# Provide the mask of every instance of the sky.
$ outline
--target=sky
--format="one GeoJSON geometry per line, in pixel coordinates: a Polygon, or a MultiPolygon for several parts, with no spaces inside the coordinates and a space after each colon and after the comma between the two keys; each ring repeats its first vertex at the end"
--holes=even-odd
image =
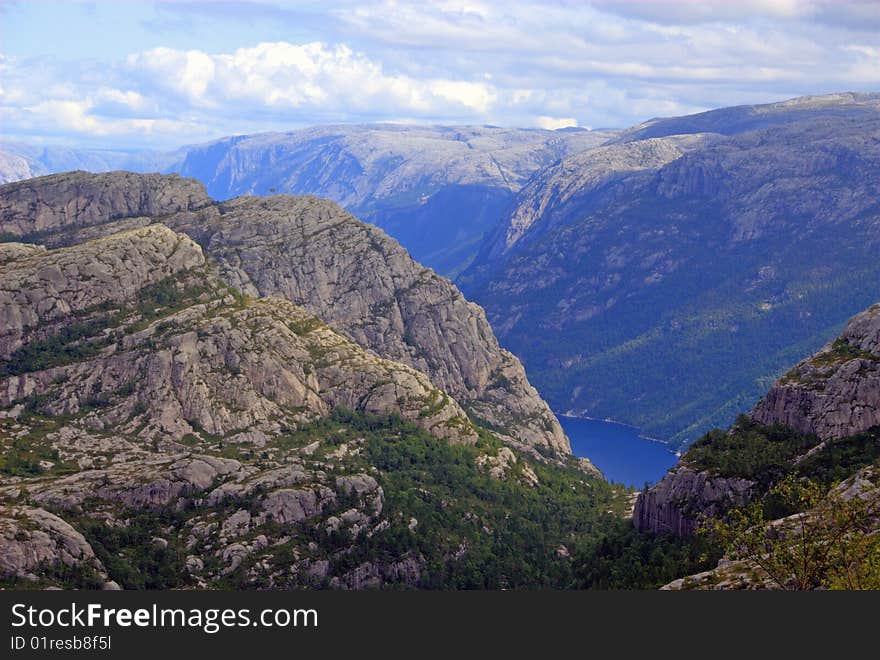
{"type": "Polygon", "coordinates": [[[90,2],[35,0],[0,0],[0,139],[99,148],[166,149],[234,134],[289,130],[317,124],[379,122],[498,125],[555,129],[567,126],[594,128],[631,126],[652,117],[687,114],[730,105],[769,102],[804,95],[848,91],[880,91],[880,0],[592,0],[548,2],[469,0],[421,1],[183,1],[109,0],[90,2]]]}

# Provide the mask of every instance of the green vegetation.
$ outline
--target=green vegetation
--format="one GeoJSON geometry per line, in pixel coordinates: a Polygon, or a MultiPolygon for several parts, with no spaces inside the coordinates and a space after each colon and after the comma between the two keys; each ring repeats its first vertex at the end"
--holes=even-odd
{"type": "Polygon", "coordinates": [[[0,589],[29,590],[41,590],[47,587],[59,587],[65,590],[101,589],[104,581],[94,568],[86,564],[80,563],[69,565],[60,562],[56,564],[43,564],[33,572],[40,577],[36,581],[12,576],[0,577],[0,589]]]}
{"type": "Polygon", "coordinates": [[[59,452],[47,440],[47,434],[57,428],[57,423],[33,414],[27,407],[22,415],[29,421],[27,433],[16,435],[4,432],[12,425],[12,420],[0,420],[0,474],[22,477],[30,477],[48,473],[59,475],[76,471],[78,466],[62,461],[59,452]],[[51,467],[45,468],[41,463],[51,463],[51,467]]]}
{"type": "Polygon", "coordinates": [[[773,526],[772,532],[768,532],[768,524],[776,515],[766,516],[764,502],[756,500],[744,507],[731,510],[723,520],[709,520],[706,536],[711,537],[735,559],[742,559],[759,568],[759,575],[778,589],[801,590],[822,588],[851,589],[880,589],[880,540],[876,533],[875,521],[880,513],[880,493],[864,493],[865,497],[845,498],[812,481],[791,475],[772,487],[768,495],[782,504],[793,513],[808,512],[773,526]]]}
{"type": "MultiPolygon", "coordinates": [[[[420,580],[415,586],[431,589],[570,588],[654,588],[689,571],[703,570],[717,557],[698,539],[674,540],[636,533],[624,517],[631,491],[588,476],[576,469],[521,458],[509,467],[504,479],[493,478],[477,464],[479,455],[496,455],[500,441],[482,428],[475,446],[457,445],[436,439],[422,428],[395,415],[374,415],[337,409],[331,415],[282,434],[260,450],[261,460],[284,461],[288,455],[317,440],[319,445],[305,460],[317,462],[331,483],[337,475],[372,474],[385,492],[381,526],[354,539],[346,526],[330,534],[319,521],[362,505],[355,495],[338,494],[317,518],[286,526],[269,519],[250,529],[244,542],[260,534],[290,539],[267,552],[246,556],[239,567],[211,585],[231,589],[268,587],[265,569],[253,570],[257,562],[269,561],[275,572],[274,587],[321,587],[371,561],[385,567],[407,560],[419,567],[420,580]],[[290,565],[304,559],[329,561],[329,577],[316,583],[305,574],[288,572],[290,565]],[[525,474],[527,466],[538,477],[538,485],[531,485],[525,474]]],[[[104,516],[60,510],[55,512],[83,533],[111,578],[128,589],[162,589],[192,586],[194,581],[184,567],[187,553],[203,557],[206,572],[218,572],[227,562],[204,547],[185,548],[186,531],[193,518],[220,521],[242,507],[256,517],[261,511],[259,489],[243,500],[234,498],[209,506],[190,498],[173,507],[126,509],[106,501],[85,502],[81,511],[109,514],[115,522],[109,525],[104,516]]],[[[15,463],[6,472],[32,477],[36,472],[31,464],[15,463]]],[[[398,578],[389,577],[389,588],[412,585],[405,569],[398,578]]],[[[86,573],[65,577],[63,584],[89,586],[86,573]]],[[[30,438],[32,451],[44,451],[37,441],[40,433],[30,438]]],[[[196,434],[184,442],[199,443],[196,434]]]]}
{"type": "Polygon", "coordinates": [[[820,443],[819,438],[813,434],[799,432],[784,426],[765,426],[742,415],[729,431],[713,430],[694,443],[681,460],[696,470],[707,470],[720,477],[737,477],[757,481],[761,494],[789,475],[807,478],[827,487],[848,477],[860,469],[880,460],[880,426],[855,435],[820,443]]]}
{"type": "Polygon", "coordinates": [[[200,281],[195,284],[186,285],[179,276],[172,275],[161,280],[140,290],[137,297],[137,302],[133,309],[121,311],[120,318],[135,312],[139,318],[136,324],[130,327],[130,331],[136,331],[144,328],[157,319],[169,316],[189,306],[206,294],[216,294],[212,287],[200,281]]]}
{"type": "Polygon", "coordinates": [[[713,430],[695,442],[681,460],[695,470],[706,470],[720,477],[749,479],[756,482],[752,501],[758,503],[767,519],[780,518],[797,512],[786,499],[780,497],[776,490],[777,485],[791,478],[804,479],[827,489],[850,476],[860,469],[880,461],[880,427],[859,434],[822,443],[815,435],[802,433],[783,426],[765,426],[745,416],[741,416],[729,431],[713,430]]]}
{"type": "Polygon", "coordinates": [[[182,586],[188,582],[188,575],[185,569],[185,555],[176,538],[176,533],[169,535],[168,531],[180,526],[185,519],[184,513],[165,508],[147,511],[140,510],[128,512],[126,526],[111,526],[102,521],[83,516],[75,520],[68,519],[85,537],[106,569],[110,578],[126,589],[167,589],[182,586]],[[167,548],[153,542],[154,537],[168,540],[167,548]]]}
{"type": "Polygon", "coordinates": [[[94,356],[110,343],[108,336],[91,339],[112,325],[112,319],[104,317],[87,320],[76,320],[64,326],[55,334],[43,339],[36,340],[14,351],[6,361],[0,362],[0,377],[14,376],[71,363],[94,356]]]}
{"type": "Polygon", "coordinates": [[[871,353],[849,344],[845,338],[839,338],[834,341],[830,350],[816,355],[810,360],[810,364],[818,368],[839,364],[854,359],[865,359],[877,362],[878,358],[871,353]]]}
{"type": "Polygon", "coordinates": [[[874,427],[867,431],[851,436],[826,442],[822,449],[803,460],[797,467],[798,474],[811,478],[821,484],[828,486],[843,480],[862,468],[880,461],[880,427],[874,427]]]}
{"type": "Polygon", "coordinates": [[[722,555],[718,545],[701,536],[683,538],[671,535],[660,535],[641,533],[634,529],[629,521],[620,521],[613,525],[598,539],[584,547],[575,558],[577,586],[598,589],[656,589],[680,577],[707,570],[715,566],[722,555]]]}
{"type": "Polygon", "coordinates": [[[797,432],[787,427],[779,426],[767,427],[742,414],[729,431],[713,430],[695,442],[683,456],[682,461],[697,470],[707,470],[718,476],[749,479],[768,486],[792,470],[790,462],[821,442],[815,435],[797,432]]]}
{"type": "Polygon", "coordinates": [[[313,317],[309,317],[302,319],[288,322],[288,327],[293,333],[301,336],[307,334],[324,325],[325,324],[318,319],[313,317]]]}
{"type": "Polygon", "coordinates": [[[712,558],[698,540],[671,541],[637,533],[622,515],[629,492],[573,470],[529,461],[540,482],[531,488],[520,479],[521,465],[514,466],[506,480],[496,480],[477,468],[475,459],[481,451],[497,449],[497,441],[485,432],[475,448],[438,441],[416,425],[394,416],[377,416],[336,409],[330,416],[280,439],[284,446],[299,447],[321,438],[323,451],[331,451],[343,443],[361,442],[363,453],[348,460],[347,468],[378,468],[377,478],[385,493],[384,517],[392,524],[387,530],[359,541],[343,555],[332,554],[351,541],[343,536],[318,533],[310,537],[332,561],[332,574],[339,575],[369,561],[384,561],[404,557],[423,557],[426,563],[420,587],[437,589],[560,588],[653,588],[681,575],[681,570],[702,570],[712,558]]]}
{"type": "Polygon", "coordinates": [[[441,392],[440,390],[432,390],[430,394],[430,399],[425,401],[425,407],[419,413],[419,418],[428,418],[435,415],[448,405],[449,399],[445,392],[441,392]]]}

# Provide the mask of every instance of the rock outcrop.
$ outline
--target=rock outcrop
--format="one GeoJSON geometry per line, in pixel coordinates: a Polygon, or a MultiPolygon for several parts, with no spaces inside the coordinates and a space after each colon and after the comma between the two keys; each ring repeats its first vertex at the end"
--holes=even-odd
{"type": "Polygon", "coordinates": [[[839,338],[823,347],[819,352],[798,364],[775,384],[751,413],[751,417],[765,425],[780,424],[805,432],[814,433],[823,439],[841,438],[880,425],[880,305],[875,305],[849,321],[839,338]]]}
{"type": "MultiPolygon", "coordinates": [[[[794,458],[793,464],[822,449],[826,441],[852,436],[880,425],[880,305],[875,305],[851,319],[839,337],[812,356],[799,363],[775,384],[749,415],[752,420],[766,427],[786,427],[804,434],[814,434],[813,446],[805,454],[794,458]]],[[[693,532],[702,516],[718,516],[731,506],[742,505],[758,493],[752,480],[722,475],[694,466],[686,453],[678,464],[659,483],[640,495],[635,505],[633,521],[637,529],[657,533],[667,532],[683,536],[693,532]]],[[[737,432],[735,427],[727,433],[737,432]]]]}
{"type": "Polygon", "coordinates": [[[733,506],[745,504],[755,484],[750,480],[734,478],[721,478],[704,471],[697,472],[685,465],[679,464],[657,484],[638,496],[633,511],[633,524],[639,531],[680,536],[687,536],[695,531],[702,516],[714,516],[733,506]]]}
{"type": "Polygon", "coordinates": [[[62,519],[42,509],[28,506],[12,506],[5,508],[0,519],[0,578],[17,578],[27,580],[38,580],[40,573],[74,568],[89,569],[106,579],[106,572],[83,535],[62,519]]]}
{"type": "Polygon", "coordinates": [[[0,314],[4,319],[0,377],[0,579],[58,586],[117,587],[77,525],[129,529],[133,516],[145,522],[178,510],[180,521],[151,529],[147,551],[136,546],[132,553],[150,552],[153,562],[172,562],[182,546],[190,553],[185,565],[196,585],[208,587],[249,566],[243,580],[270,585],[320,585],[335,578],[337,587],[365,588],[389,581],[417,586],[420,564],[408,556],[370,563],[369,579],[356,572],[331,572],[330,562],[297,561],[299,552],[312,554],[311,545],[290,537],[302,528],[344,539],[373,533],[383,509],[384,493],[375,476],[364,472],[357,440],[337,448],[293,442],[296,432],[340,409],[398,416],[422,427],[440,442],[475,443],[478,433],[454,399],[415,369],[369,353],[287,299],[246,297],[217,277],[196,242],[156,223],[51,251],[22,244],[8,244],[0,270],[0,314]],[[278,552],[289,553],[286,564],[274,558],[278,552]]]}
{"type": "Polygon", "coordinates": [[[115,172],[97,175],[80,171],[58,176],[47,176],[4,185],[0,194],[0,235],[25,236],[67,228],[100,224],[116,218],[136,216],[158,216],[203,206],[210,202],[203,187],[195,181],[174,175],[138,174],[127,172],[115,172]]]}

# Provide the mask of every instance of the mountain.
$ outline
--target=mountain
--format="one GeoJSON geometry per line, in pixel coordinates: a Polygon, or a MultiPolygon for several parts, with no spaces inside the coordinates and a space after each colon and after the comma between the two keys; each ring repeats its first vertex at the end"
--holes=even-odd
{"type": "MultiPolygon", "coordinates": [[[[490,430],[474,425],[457,402],[422,373],[363,349],[302,308],[283,298],[248,296],[229,286],[199,244],[162,224],[154,223],[57,248],[14,242],[0,243],[0,492],[0,580],[5,587],[128,588],[214,588],[526,586],[570,578],[571,564],[558,550],[562,543],[589,536],[603,518],[621,518],[625,504],[619,494],[573,459],[542,461],[508,450],[490,430]]],[[[173,188],[182,181],[150,180],[173,188]]]]}
{"type": "MultiPolygon", "coordinates": [[[[841,525],[843,511],[864,516],[860,523],[869,533],[880,529],[880,473],[877,469],[880,448],[880,305],[875,305],[851,319],[839,337],[797,365],[776,382],[748,416],[741,417],[728,431],[715,430],[694,443],[662,481],[637,497],[633,519],[635,527],[644,532],[691,535],[707,517],[723,519],[732,508],[759,502],[772,529],[786,529],[798,522],[797,516],[812,516],[824,506],[833,516],[825,524],[841,525]],[[786,511],[780,504],[780,495],[790,491],[774,490],[790,476],[802,483],[805,478],[832,488],[825,500],[811,500],[807,511],[786,511]],[[866,511],[843,509],[843,503],[865,501],[866,511]],[[828,509],[827,498],[834,504],[828,509]]],[[[754,567],[745,562],[725,560],[718,568],[690,579],[693,586],[725,584],[730,587],[768,586],[754,579],[754,567]]],[[[680,589],[685,583],[679,579],[674,586],[680,589]]]]}
{"type": "Polygon", "coordinates": [[[52,247],[70,245],[159,221],[190,236],[215,260],[225,281],[250,295],[283,296],[312,313],[366,349],[419,370],[468,409],[469,413],[500,433],[511,445],[532,451],[570,454],[569,442],[552,412],[528,381],[520,361],[499,346],[481,308],[467,301],[451,283],[413,261],[403,248],[377,228],[362,223],[331,202],[311,197],[246,197],[215,204],[198,182],[175,175],[140,175],[129,173],[92,174],[76,172],[12,183],[0,188],[0,235],[38,241],[52,247]]]}
{"type": "Polygon", "coordinates": [[[624,421],[681,447],[712,427],[729,424],[740,411],[750,408],[779,374],[839,332],[846,319],[880,296],[880,197],[880,95],[838,94],[767,105],[730,108],[682,118],[655,120],[616,135],[603,146],[575,154],[535,175],[520,191],[504,223],[486,239],[473,265],[455,280],[468,297],[483,306],[502,344],[522,359],[534,381],[556,411],[624,421]]]}
{"type": "Polygon", "coordinates": [[[506,205],[532,174],[568,155],[600,144],[614,134],[607,131],[555,131],[490,127],[425,127],[388,124],[324,126],[290,132],[237,136],[187,148],[185,157],[170,170],[204,181],[210,196],[221,199],[247,194],[265,195],[273,192],[315,195],[333,200],[364,221],[379,226],[403,244],[416,260],[449,277],[464,268],[473,256],[484,232],[493,229],[506,205]]]}

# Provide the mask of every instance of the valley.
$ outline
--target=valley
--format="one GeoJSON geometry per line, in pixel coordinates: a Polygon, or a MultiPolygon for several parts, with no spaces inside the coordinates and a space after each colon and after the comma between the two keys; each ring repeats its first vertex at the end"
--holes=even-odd
{"type": "Polygon", "coordinates": [[[622,130],[350,125],[231,137],[170,152],[106,152],[5,147],[0,202],[0,521],[0,580],[5,588],[172,589],[775,589],[878,588],[880,366],[880,95],[844,93],[653,120],[622,130]]]}

